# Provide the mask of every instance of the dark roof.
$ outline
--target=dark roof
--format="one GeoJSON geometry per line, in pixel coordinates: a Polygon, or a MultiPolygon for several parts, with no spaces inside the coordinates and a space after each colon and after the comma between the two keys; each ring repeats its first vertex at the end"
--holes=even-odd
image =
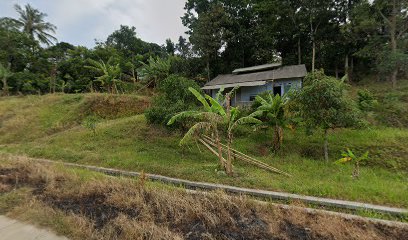
{"type": "Polygon", "coordinates": [[[234,74],[220,75],[215,78],[209,82],[205,84],[204,88],[217,85],[217,86],[230,85],[239,85],[239,83],[245,83],[246,86],[250,86],[251,82],[255,83],[256,86],[259,81],[267,81],[283,79],[296,78],[302,78],[306,76],[307,72],[305,65],[294,65],[290,66],[284,66],[276,69],[265,71],[243,74],[234,74]]]}

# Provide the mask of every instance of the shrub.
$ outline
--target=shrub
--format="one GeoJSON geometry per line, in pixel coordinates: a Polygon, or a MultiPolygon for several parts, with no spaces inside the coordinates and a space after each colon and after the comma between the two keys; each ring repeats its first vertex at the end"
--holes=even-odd
{"type": "MultiPolygon", "coordinates": [[[[162,125],[167,126],[167,123],[173,115],[179,112],[196,108],[196,101],[194,95],[188,90],[189,86],[199,91],[200,91],[200,87],[193,81],[183,77],[176,75],[171,75],[159,83],[158,87],[159,95],[153,99],[152,107],[146,110],[145,113],[146,118],[149,123],[158,124],[162,125]]],[[[174,126],[180,127],[180,125],[176,125],[174,126]]]]}
{"type": "Polygon", "coordinates": [[[357,93],[358,97],[357,102],[358,100],[358,106],[360,110],[365,111],[370,111],[374,109],[377,106],[378,102],[374,96],[370,91],[366,90],[359,90],[357,93]]]}
{"type": "Polygon", "coordinates": [[[89,116],[83,120],[83,126],[91,131],[92,131],[93,135],[96,135],[96,130],[98,122],[99,124],[100,119],[96,116],[92,115],[93,116],[89,116]]]}

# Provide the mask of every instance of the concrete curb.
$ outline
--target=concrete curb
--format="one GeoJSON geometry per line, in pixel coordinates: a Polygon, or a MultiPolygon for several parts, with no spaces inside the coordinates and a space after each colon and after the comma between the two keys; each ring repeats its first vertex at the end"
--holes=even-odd
{"type": "MultiPolygon", "coordinates": [[[[353,210],[367,210],[375,212],[389,214],[398,216],[403,215],[408,215],[408,209],[399,208],[377,205],[351,201],[333,199],[316,197],[280,192],[245,188],[231,186],[220,184],[215,184],[203,182],[197,182],[174,178],[153,174],[144,174],[149,179],[155,181],[159,181],[167,184],[180,185],[186,188],[192,189],[211,190],[222,190],[229,193],[240,194],[267,199],[271,199],[289,201],[300,201],[309,204],[353,210]]],[[[49,164],[60,164],[71,167],[80,168],[115,176],[139,177],[142,173],[93,166],[62,162],[53,161],[45,159],[28,158],[24,157],[26,159],[49,164]]],[[[14,156],[11,158],[20,158],[14,156]]]]}

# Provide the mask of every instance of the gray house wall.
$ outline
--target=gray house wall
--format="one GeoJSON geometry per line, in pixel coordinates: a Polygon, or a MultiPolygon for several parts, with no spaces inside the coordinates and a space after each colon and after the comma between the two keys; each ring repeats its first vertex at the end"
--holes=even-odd
{"type": "MultiPolygon", "coordinates": [[[[273,86],[281,86],[281,96],[286,93],[292,88],[299,89],[302,85],[302,78],[295,78],[291,79],[285,79],[272,81],[268,81],[265,85],[259,86],[244,86],[239,88],[231,102],[232,106],[251,105],[251,97],[254,97],[259,94],[266,91],[273,91],[273,86]]],[[[214,99],[219,90],[220,89],[211,90],[211,95],[214,99]]]]}

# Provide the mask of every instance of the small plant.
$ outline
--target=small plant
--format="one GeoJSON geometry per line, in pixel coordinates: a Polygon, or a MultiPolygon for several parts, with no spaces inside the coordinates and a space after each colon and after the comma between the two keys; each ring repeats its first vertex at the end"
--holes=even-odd
{"type": "Polygon", "coordinates": [[[94,136],[96,135],[96,131],[97,125],[99,122],[99,118],[95,116],[90,116],[86,118],[85,118],[83,122],[83,126],[88,129],[91,130],[94,136]]]}
{"type": "Polygon", "coordinates": [[[363,154],[362,156],[358,157],[349,149],[346,150],[348,151],[342,152],[342,158],[336,161],[336,164],[344,164],[350,162],[354,163],[354,167],[352,175],[354,179],[358,179],[360,171],[359,173],[360,162],[367,160],[368,160],[368,156],[369,152],[368,151],[363,154]]]}
{"type": "Polygon", "coordinates": [[[358,96],[358,106],[360,110],[366,111],[370,111],[374,109],[378,104],[378,102],[375,97],[370,91],[366,90],[360,90],[357,92],[358,96]]]}

